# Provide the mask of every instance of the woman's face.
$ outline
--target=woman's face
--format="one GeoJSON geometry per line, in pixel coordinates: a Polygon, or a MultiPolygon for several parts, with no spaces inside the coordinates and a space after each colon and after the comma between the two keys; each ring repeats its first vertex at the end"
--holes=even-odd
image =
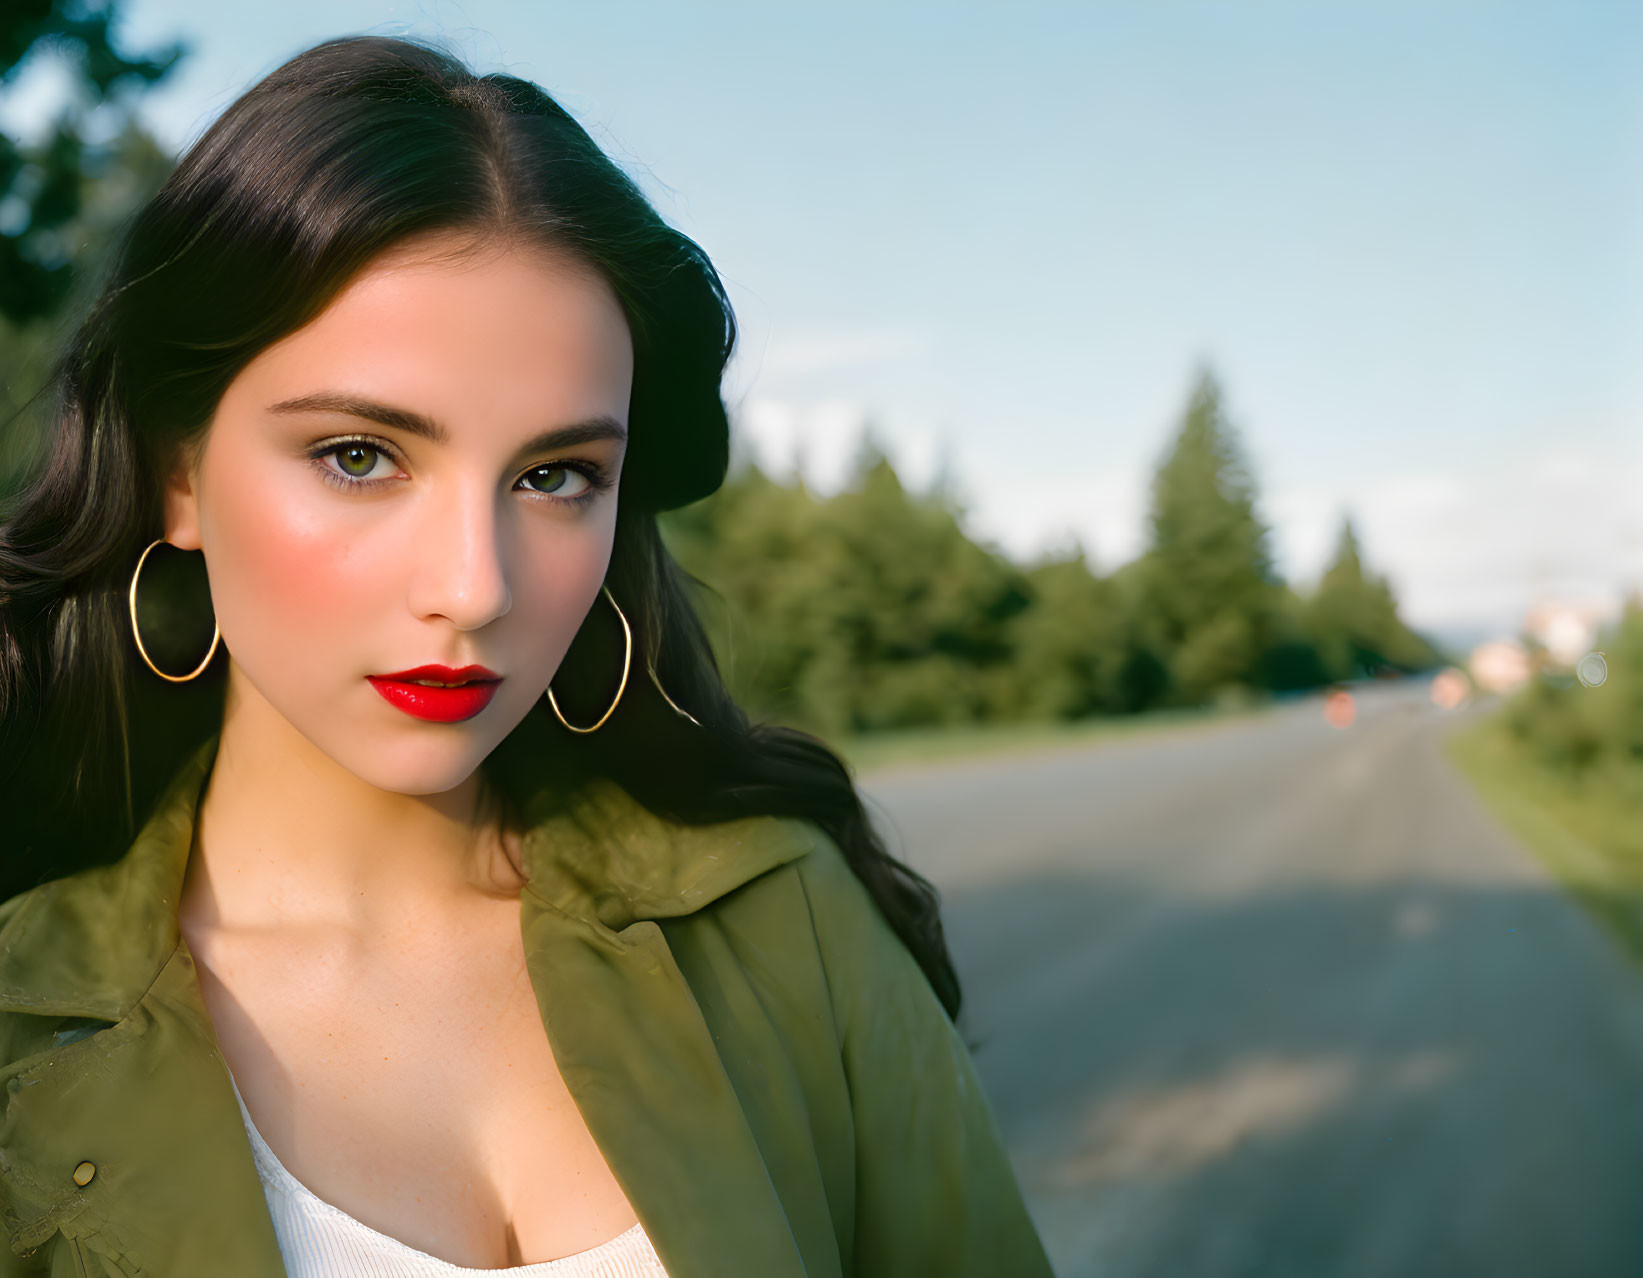
{"type": "Polygon", "coordinates": [[[193,470],[178,473],[166,497],[168,541],[204,552],[217,623],[231,659],[229,714],[273,711],[338,763],[380,788],[407,793],[440,793],[462,782],[540,699],[598,594],[612,549],[633,366],[631,336],[615,294],[594,271],[533,249],[491,247],[459,258],[433,256],[463,242],[438,237],[398,247],[370,264],[314,321],[258,354],[226,388],[193,470]],[[407,708],[418,695],[372,679],[431,664],[457,668],[480,664],[502,679],[480,709],[447,695],[432,719],[407,708]]]}

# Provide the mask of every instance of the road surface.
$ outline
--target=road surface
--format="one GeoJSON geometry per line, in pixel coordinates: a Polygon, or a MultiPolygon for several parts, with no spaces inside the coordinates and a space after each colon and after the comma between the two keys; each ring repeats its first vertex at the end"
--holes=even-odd
{"type": "Polygon", "coordinates": [[[1643,976],[1474,796],[1439,748],[1464,715],[1432,708],[1423,683],[1365,690],[1350,728],[1329,727],[1318,701],[1290,704],[1268,715],[1064,752],[875,771],[858,782],[891,849],[942,888],[948,937],[966,993],[965,1031],[1027,1196],[1059,1278],[1616,1278],[1643,1274],[1643,976]]]}

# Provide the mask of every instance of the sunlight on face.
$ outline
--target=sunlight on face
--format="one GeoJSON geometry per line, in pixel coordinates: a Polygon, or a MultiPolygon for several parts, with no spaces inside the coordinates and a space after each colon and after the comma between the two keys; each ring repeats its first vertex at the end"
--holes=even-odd
{"type": "Polygon", "coordinates": [[[593,270],[530,248],[492,248],[451,259],[461,240],[435,237],[394,249],[371,264],[314,321],[263,351],[234,378],[216,409],[196,471],[167,492],[167,535],[176,545],[203,549],[217,621],[230,656],[230,707],[277,715],[335,761],[381,788],[408,793],[442,792],[467,777],[540,699],[599,591],[612,549],[633,367],[631,336],[615,294],[593,270]],[[426,665],[482,665],[503,678],[486,705],[461,722],[431,722],[395,706],[368,678],[426,665]],[[540,438],[566,427],[581,427],[575,443],[540,438]]]}

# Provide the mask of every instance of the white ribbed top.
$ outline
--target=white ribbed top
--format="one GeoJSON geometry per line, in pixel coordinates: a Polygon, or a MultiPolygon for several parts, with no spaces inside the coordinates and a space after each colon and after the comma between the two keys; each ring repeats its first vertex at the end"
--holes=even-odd
{"type": "Polygon", "coordinates": [[[668,1278],[640,1222],[626,1232],[594,1248],[552,1260],[504,1268],[470,1268],[449,1263],[373,1229],[315,1195],[283,1166],[258,1132],[235,1083],[235,1091],[289,1278],[471,1278],[474,1274],[502,1278],[668,1278]]]}

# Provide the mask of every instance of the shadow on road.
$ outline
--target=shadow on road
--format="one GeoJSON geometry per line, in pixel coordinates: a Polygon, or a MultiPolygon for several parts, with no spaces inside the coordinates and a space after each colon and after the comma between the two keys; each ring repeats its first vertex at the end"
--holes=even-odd
{"type": "Polygon", "coordinates": [[[1614,1278],[1643,1272],[1643,981],[1617,947],[1485,810],[1437,749],[1445,724],[1391,700],[1350,734],[1328,733],[1302,713],[1208,736],[958,772],[883,785],[874,797],[900,842],[942,890],[945,925],[967,996],[962,1023],[1058,1274],[1065,1278],[1614,1278]]]}

